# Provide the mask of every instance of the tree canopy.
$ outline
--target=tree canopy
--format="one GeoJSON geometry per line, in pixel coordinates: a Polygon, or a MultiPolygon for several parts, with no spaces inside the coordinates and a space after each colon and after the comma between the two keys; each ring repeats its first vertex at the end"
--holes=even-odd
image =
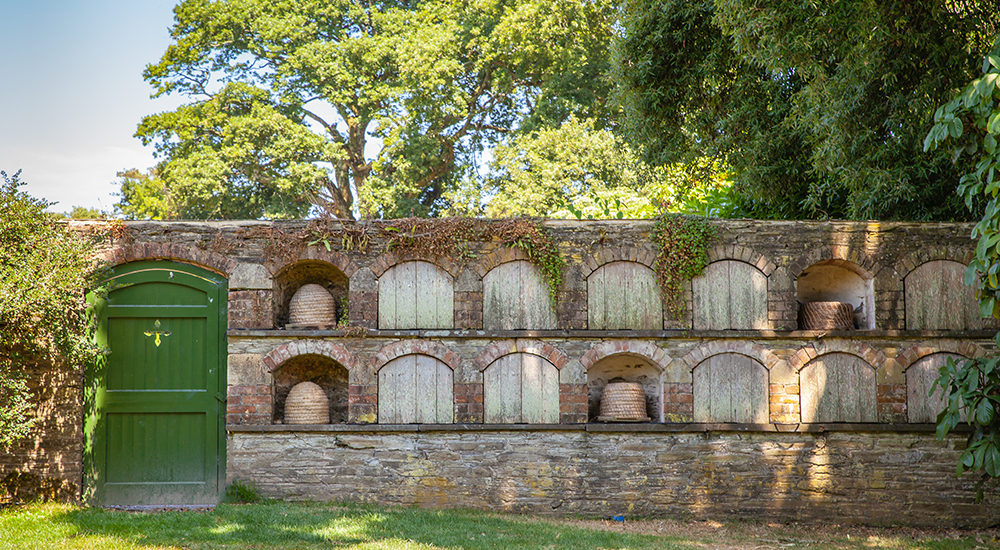
{"type": "Polygon", "coordinates": [[[509,135],[558,125],[571,115],[607,120],[607,49],[613,21],[613,6],[608,0],[485,0],[472,3],[448,0],[366,2],[362,0],[183,0],[175,9],[173,41],[159,62],[147,67],[144,76],[158,95],[178,93],[192,100],[176,110],[144,117],[136,134],[145,144],[153,144],[160,160],[153,173],[124,175],[120,212],[143,217],[298,217],[315,205],[333,216],[351,218],[356,209],[368,216],[426,215],[447,206],[443,197],[474,171],[481,151],[509,135]]]}
{"type": "Polygon", "coordinates": [[[622,125],[625,136],[653,163],[666,164],[707,155],[730,165],[743,206],[754,217],[802,218],[967,219],[969,215],[953,191],[961,174],[945,152],[922,155],[921,145],[934,109],[971,77],[975,58],[995,32],[995,3],[987,0],[925,0],[918,2],[861,2],[846,0],[810,4],[745,0],[623,0],[621,32],[613,49],[616,96],[624,110],[622,125]]]}

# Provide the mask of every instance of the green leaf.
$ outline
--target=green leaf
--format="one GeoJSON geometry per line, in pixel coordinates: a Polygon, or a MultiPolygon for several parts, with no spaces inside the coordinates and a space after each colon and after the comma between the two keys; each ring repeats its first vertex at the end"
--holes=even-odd
{"type": "Polygon", "coordinates": [[[990,424],[994,417],[994,409],[992,403],[987,399],[982,399],[979,403],[977,408],[976,417],[977,424],[978,423],[985,426],[990,424]]]}

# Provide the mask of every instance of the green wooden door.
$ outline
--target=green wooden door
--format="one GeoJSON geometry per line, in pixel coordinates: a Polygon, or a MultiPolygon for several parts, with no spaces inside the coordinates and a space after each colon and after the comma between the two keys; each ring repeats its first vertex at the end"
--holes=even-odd
{"type": "Polygon", "coordinates": [[[106,505],[209,505],[218,503],[225,480],[225,341],[227,284],[224,278],[196,267],[164,261],[141,261],[117,267],[109,280],[112,289],[105,300],[93,299],[99,322],[97,340],[111,351],[104,361],[87,374],[87,411],[86,484],[90,502],[106,505]]]}

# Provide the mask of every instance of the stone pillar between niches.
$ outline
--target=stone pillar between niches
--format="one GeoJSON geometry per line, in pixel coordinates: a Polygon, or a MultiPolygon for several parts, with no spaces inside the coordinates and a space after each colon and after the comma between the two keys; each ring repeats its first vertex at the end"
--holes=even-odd
{"type": "Polygon", "coordinates": [[[350,278],[349,285],[349,325],[371,329],[378,329],[378,281],[376,276],[369,268],[365,267],[357,270],[350,278]]]}
{"type": "Polygon", "coordinates": [[[254,354],[229,354],[228,359],[228,374],[226,423],[240,425],[267,425],[272,423],[273,409],[273,399],[271,391],[271,373],[266,367],[260,355],[254,354]]]}
{"type": "Polygon", "coordinates": [[[905,371],[894,357],[888,357],[876,372],[876,397],[878,422],[885,423],[908,423],[907,406],[907,391],[905,371]]]}
{"type": "Polygon", "coordinates": [[[784,360],[779,360],[769,367],[769,419],[772,424],[796,424],[801,422],[799,374],[784,360]]]}
{"type": "Polygon", "coordinates": [[[236,329],[273,329],[273,282],[265,267],[259,264],[240,264],[234,270],[229,280],[228,309],[228,327],[236,329]]]}
{"type": "Polygon", "coordinates": [[[778,267],[768,277],[768,319],[770,327],[774,330],[795,330],[797,326],[797,306],[794,283],[786,267],[778,267]]]}
{"type": "Polygon", "coordinates": [[[454,294],[454,320],[456,329],[483,329],[483,283],[477,272],[471,268],[465,268],[460,271],[455,281],[454,294]]]}
{"type": "Polygon", "coordinates": [[[484,418],[483,397],[483,385],[480,381],[479,383],[454,383],[455,415],[455,423],[482,423],[484,418]]]}

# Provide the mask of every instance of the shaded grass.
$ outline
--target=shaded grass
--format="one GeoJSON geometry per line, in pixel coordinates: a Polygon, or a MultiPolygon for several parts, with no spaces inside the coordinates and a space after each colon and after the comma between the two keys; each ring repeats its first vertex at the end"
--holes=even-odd
{"type": "Polygon", "coordinates": [[[249,505],[219,505],[214,511],[133,513],[55,504],[37,504],[0,511],[0,550],[15,549],[227,549],[311,549],[315,548],[390,549],[551,549],[664,550],[796,548],[840,549],[892,548],[909,550],[1000,549],[999,531],[939,531],[769,524],[750,522],[727,523],[666,520],[631,521],[624,524],[590,520],[554,520],[466,511],[435,511],[355,505],[271,502],[249,505]]]}

